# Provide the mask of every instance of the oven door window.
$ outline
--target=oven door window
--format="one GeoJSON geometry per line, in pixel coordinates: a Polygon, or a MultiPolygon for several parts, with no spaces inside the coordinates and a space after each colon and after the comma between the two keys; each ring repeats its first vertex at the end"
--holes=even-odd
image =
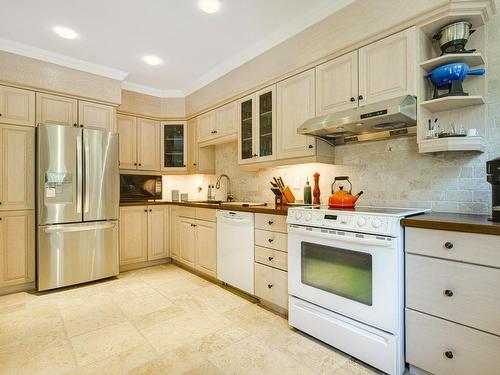
{"type": "Polygon", "coordinates": [[[306,242],[302,242],[301,247],[301,277],[302,283],[370,306],[372,305],[372,258],[371,254],[359,252],[333,247],[306,242]]]}

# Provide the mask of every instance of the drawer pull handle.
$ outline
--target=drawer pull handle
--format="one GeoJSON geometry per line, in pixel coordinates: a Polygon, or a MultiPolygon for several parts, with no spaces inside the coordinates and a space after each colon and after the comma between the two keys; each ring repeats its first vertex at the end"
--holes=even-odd
{"type": "Polygon", "coordinates": [[[269,256],[268,259],[270,261],[272,261],[274,258],[275,257],[269,256]]]}
{"type": "Polygon", "coordinates": [[[269,238],[268,241],[270,243],[271,243],[275,240],[270,238],[269,238]]]}
{"type": "Polygon", "coordinates": [[[448,289],[444,291],[444,295],[448,297],[452,297],[454,293],[450,290],[448,289]]]}
{"type": "Polygon", "coordinates": [[[452,249],[454,245],[453,244],[452,242],[446,242],[444,245],[445,248],[448,249],[452,249]]]}
{"type": "Polygon", "coordinates": [[[273,284],[268,284],[268,287],[269,289],[273,287],[273,284]]]}
{"type": "Polygon", "coordinates": [[[273,225],[274,223],[275,222],[271,220],[269,221],[268,222],[269,225],[273,225]]]}
{"type": "Polygon", "coordinates": [[[454,356],[452,351],[446,351],[444,354],[446,358],[451,359],[453,359],[454,356]]]}

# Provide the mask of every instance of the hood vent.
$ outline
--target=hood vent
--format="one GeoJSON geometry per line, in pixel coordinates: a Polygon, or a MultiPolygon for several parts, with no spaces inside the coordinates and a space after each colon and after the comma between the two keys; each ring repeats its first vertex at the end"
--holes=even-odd
{"type": "Polygon", "coordinates": [[[321,138],[334,145],[340,145],[348,143],[375,140],[379,140],[399,136],[413,135],[416,134],[416,120],[417,104],[416,97],[409,95],[361,107],[354,109],[315,118],[308,120],[297,129],[298,134],[314,136],[321,138]]]}

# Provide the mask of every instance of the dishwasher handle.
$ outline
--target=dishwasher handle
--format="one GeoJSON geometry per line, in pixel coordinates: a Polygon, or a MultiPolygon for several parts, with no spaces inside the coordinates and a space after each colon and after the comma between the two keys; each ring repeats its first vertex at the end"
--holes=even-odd
{"type": "Polygon", "coordinates": [[[252,228],[254,224],[253,220],[236,216],[233,217],[219,216],[217,218],[217,224],[223,224],[235,226],[252,226],[252,228]]]}

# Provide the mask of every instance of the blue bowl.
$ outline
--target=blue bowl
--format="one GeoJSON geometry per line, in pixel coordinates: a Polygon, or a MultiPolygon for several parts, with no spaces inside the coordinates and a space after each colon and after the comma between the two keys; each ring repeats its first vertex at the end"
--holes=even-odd
{"type": "Polygon", "coordinates": [[[430,78],[431,82],[438,88],[445,88],[450,86],[452,81],[463,81],[467,75],[481,75],[485,74],[485,69],[479,69],[471,70],[467,64],[463,63],[451,63],[449,64],[443,65],[435,68],[430,72],[425,75],[426,78],[430,78]]]}

